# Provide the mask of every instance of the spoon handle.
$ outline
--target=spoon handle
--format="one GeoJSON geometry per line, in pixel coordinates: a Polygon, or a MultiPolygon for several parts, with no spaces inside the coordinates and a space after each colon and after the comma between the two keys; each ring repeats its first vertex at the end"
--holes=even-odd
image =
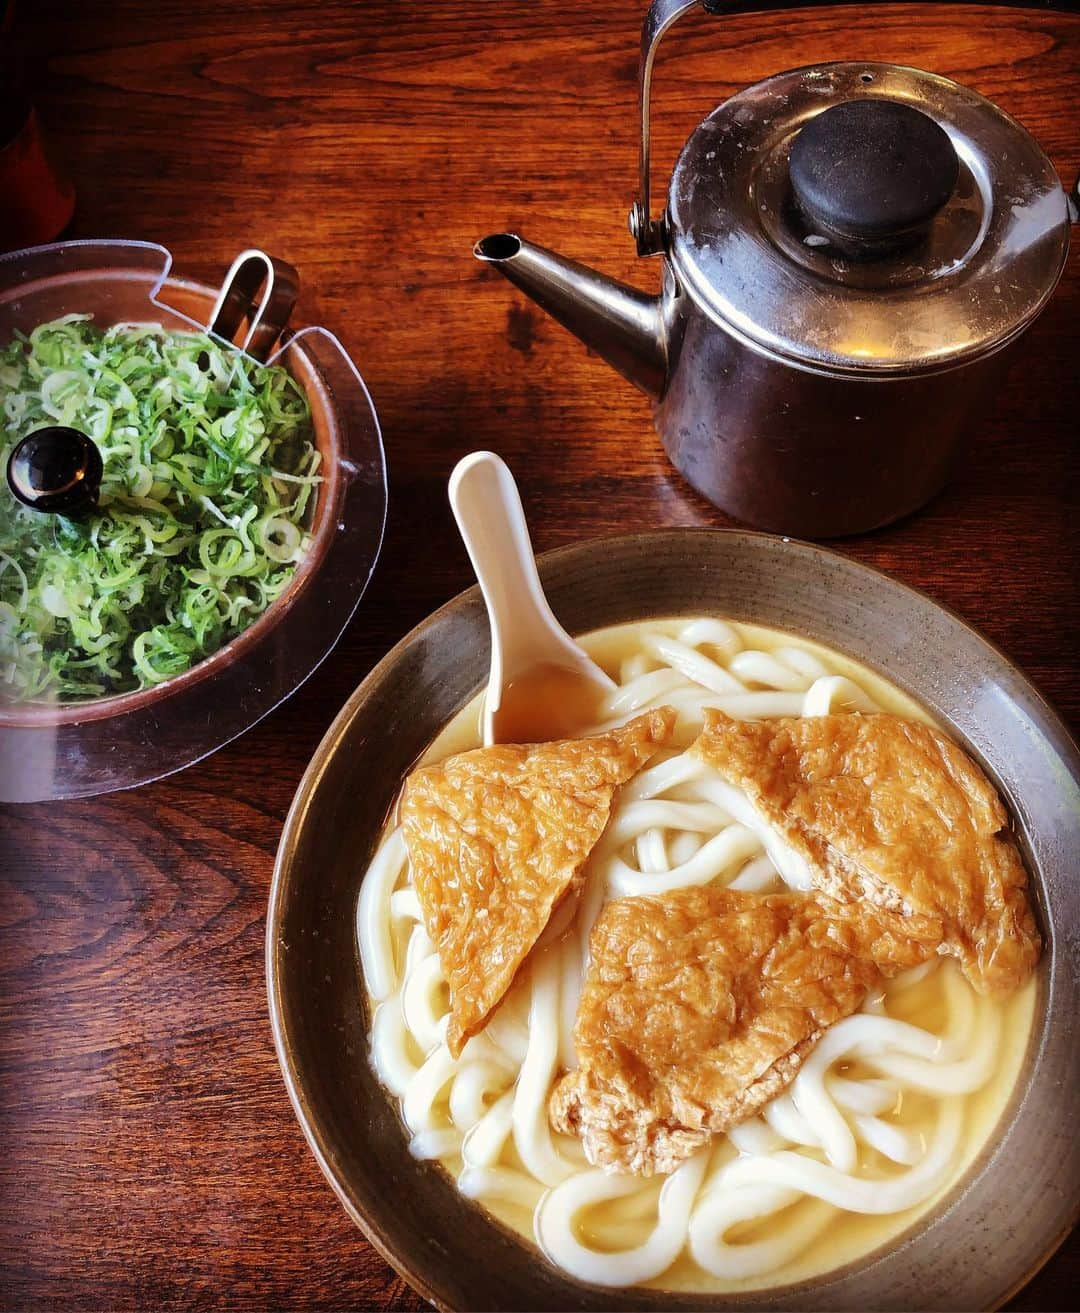
{"type": "Polygon", "coordinates": [[[543,593],[533,555],[531,542],[518,489],[510,470],[497,454],[478,450],[457,463],[449,482],[449,499],[486,604],[492,632],[491,689],[500,688],[518,669],[542,660],[577,654],[577,649],[554,616],[543,593]]]}

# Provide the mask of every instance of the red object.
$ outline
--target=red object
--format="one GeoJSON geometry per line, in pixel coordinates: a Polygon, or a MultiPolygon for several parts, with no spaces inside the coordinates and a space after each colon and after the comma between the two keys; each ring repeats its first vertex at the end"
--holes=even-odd
{"type": "Polygon", "coordinates": [[[61,233],[72,217],[75,203],[74,187],[54,167],[45,148],[41,126],[35,109],[30,106],[23,124],[14,137],[0,149],[0,194],[4,199],[0,212],[0,250],[11,250],[51,241],[61,233]]]}

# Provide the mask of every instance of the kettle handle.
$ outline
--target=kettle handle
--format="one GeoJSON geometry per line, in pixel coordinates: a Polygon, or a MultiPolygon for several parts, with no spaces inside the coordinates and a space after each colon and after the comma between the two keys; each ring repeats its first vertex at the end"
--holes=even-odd
{"type": "MultiPolygon", "coordinates": [[[[700,5],[707,13],[726,16],[737,13],[786,10],[804,7],[810,0],[653,0],[643,24],[639,65],[639,95],[641,128],[639,160],[639,194],[630,211],[629,227],[641,256],[660,254],[665,244],[662,217],[651,218],[650,147],[650,104],[653,67],[659,44],[672,25],[691,9],[700,5]]],[[[1075,0],[966,0],[966,2],[1001,7],[1070,11],[1075,0]]],[[[1080,178],[1078,178],[1070,208],[1080,203],[1080,178]]],[[[865,4],[868,0],[831,0],[835,4],[865,4]]]]}

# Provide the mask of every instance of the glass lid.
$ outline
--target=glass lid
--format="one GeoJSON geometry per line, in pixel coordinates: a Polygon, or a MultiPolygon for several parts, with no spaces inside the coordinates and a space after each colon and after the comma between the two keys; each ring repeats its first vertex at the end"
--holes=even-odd
{"type": "Polygon", "coordinates": [[[361,599],[379,554],[386,513],[386,468],[379,424],[366,385],[337,339],[323,328],[285,329],[296,293],[296,271],[256,250],[239,255],[220,290],[172,276],[168,250],[142,242],[82,240],[0,256],[0,801],[88,796],[143,783],[181,769],[238,736],[292,693],[330,652],[361,599]]]}
{"type": "Polygon", "coordinates": [[[670,256],[685,287],[709,312],[761,347],[807,365],[862,374],[942,368],[1000,348],[1036,316],[1053,290],[1064,264],[1069,234],[1068,204],[1057,174],[1039,146],[1019,124],[977,93],[936,75],[895,65],[836,63],[779,74],[732,97],[700,124],[681,153],[671,181],[667,217],[670,256]]]}

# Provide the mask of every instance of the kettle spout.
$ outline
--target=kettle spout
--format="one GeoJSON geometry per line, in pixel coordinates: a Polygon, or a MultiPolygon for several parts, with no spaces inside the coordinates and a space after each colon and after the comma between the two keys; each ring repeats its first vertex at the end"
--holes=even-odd
{"type": "Polygon", "coordinates": [[[600,275],[586,267],[506,232],[483,237],[474,247],[475,257],[495,266],[507,278],[641,390],[654,399],[661,395],[667,370],[664,332],[659,299],[600,275]]]}

